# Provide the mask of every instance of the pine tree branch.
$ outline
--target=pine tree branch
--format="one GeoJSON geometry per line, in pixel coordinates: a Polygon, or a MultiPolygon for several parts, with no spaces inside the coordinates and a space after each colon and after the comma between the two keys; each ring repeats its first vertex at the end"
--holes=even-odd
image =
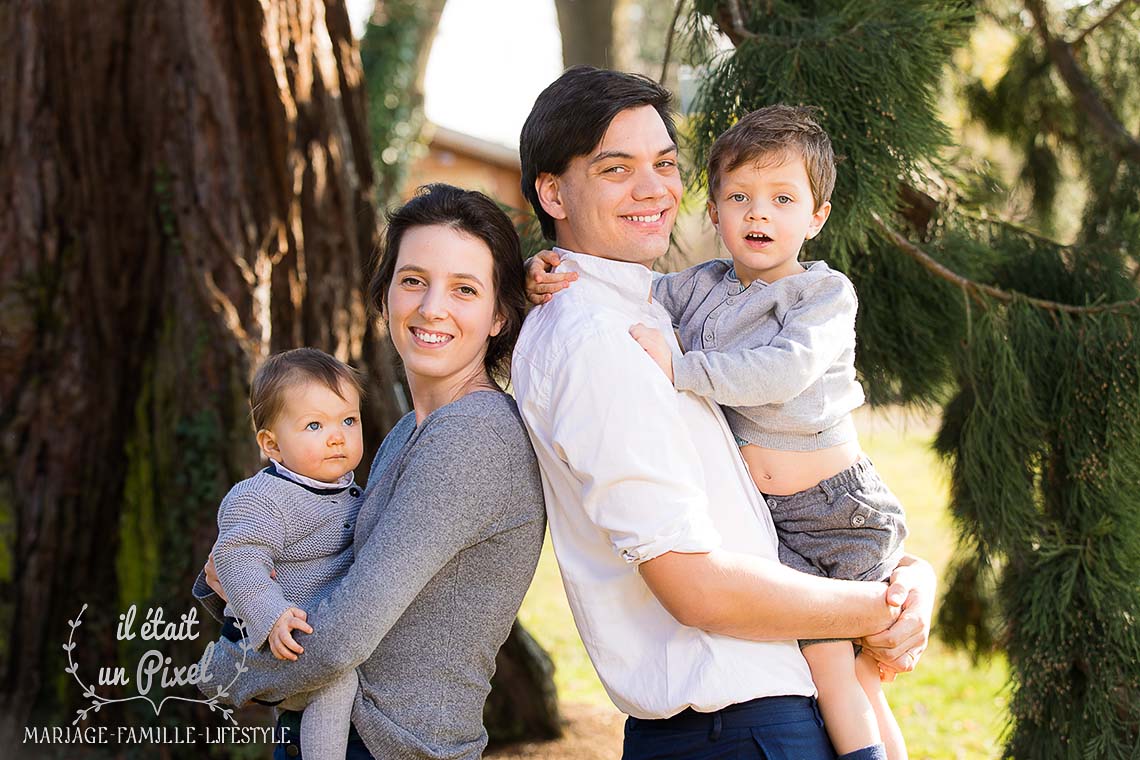
{"type": "Polygon", "coordinates": [[[1004,303],[1009,303],[1019,298],[1033,306],[1050,311],[1074,314],[1087,314],[1127,310],[1140,306],[1140,296],[1131,300],[1090,306],[1077,306],[1029,296],[971,280],[954,272],[936,260],[929,254],[889,225],[878,214],[871,214],[875,223],[899,249],[917,261],[926,269],[937,276],[959,286],[968,296],[981,305],[985,305],[984,295],[1004,303]]]}
{"type": "Polygon", "coordinates": [[[1025,6],[1033,18],[1035,25],[1050,58],[1070,92],[1093,125],[1107,141],[1111,152],[1136,164],[1140,164],[1140,140],[1128,132],[1106,105],[1093,84],[1084,73],[1073,52],[1072,46],[1059,38],[1054,37],[1048,29],[1046,11],[1042,0],[1024,0],[1025,6]]]}
{"type": "Polygon", "coordinates": [[[1117,4],[1110,9],[1107,13],[1077,36],[1072,42],[1068,43],[1073,49],[1079,48],[1083,43],[1087,36],[1105,23],[1110,20],[1120,11],[1127,7],[1134,0],[1121,0],[1117,4]]]}
{"type": "Polygon", "coordinates": [[[734,45],[738,45],[740,40],[745,39],[752,39],[758,36],[747,29],[743,17],[738,0],[724,0],[721,4],[721,11],[727,11],[728,20],[729,22],[728,26],[731,31],[730,37],[734,45]]]}
{"type": "Polygon", "coordinates": [[[668,35],[662,63],[661,74],[658,81],[660,85],[664,85],[671,56],[676,30],[676,26],[683,7],[686,0],[677,0],[669,27],[668,35]]]}

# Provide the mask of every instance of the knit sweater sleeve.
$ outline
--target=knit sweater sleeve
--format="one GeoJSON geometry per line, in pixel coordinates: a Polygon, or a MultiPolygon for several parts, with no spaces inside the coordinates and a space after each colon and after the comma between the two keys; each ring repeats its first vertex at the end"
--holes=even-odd
{"type": "MultiPolygon", "coordinates": [[[[249,670],[236,681],[230,695],[238,706],[253,697],[273,701],[325,685],[344,672],[364,662],[428,582],[460,552],[486,537],[489,528],[511,503],[513,482],[519,475],[511,471],[506,445],[486,420],[462,415],[449,415],[427,423],[408,453],[386,504],[375,501],[385,498],[379,490],[370,493],[361,511],[376,511],[380,517],[362,545],[357,545],[356,559],[345,579],[307,618],[315,632],[294,636],[305,649],[296,662],[277,661],[265,653],[251,653],[246,662],[249,670]]],[[[240,651],[222,641],[214,669],[226,673],[240,657],[240,651]]]]}
{"type": "Polygon", "coordinates": [[[837,275],[824,278],[808,287],[782,318],[782,329],[768,344],[754,348],[719,351],[691,351],[673,359],[675,388],[710,398],[721,405],[746,407],[787,402],[801,394],[822,376],[847,346],[854,346],[854,326],[857,304],[853,287],[844,277],[837,275]]]}
{"type": "Polygon", "coordinates": [[[280,506],[253,489],[229,492],[219,512],[219,535],[212,552],[219,580],[225,592],[230,606],[247,627],[250,644],[255,648],[264,644],[275,622],[288,607],[293,606],[284,596],[279,584],[270,577],[275,559],[282,555],[285,544],[286,522],[280,506]]]}
{"type": "Polygon", "coordinates": [[[225,603],[207,584],[204,571],[200,571],[194,583],[192,590],[192,594],[204,607],[215,620],[222,622],[224,618],[225,603]]]}

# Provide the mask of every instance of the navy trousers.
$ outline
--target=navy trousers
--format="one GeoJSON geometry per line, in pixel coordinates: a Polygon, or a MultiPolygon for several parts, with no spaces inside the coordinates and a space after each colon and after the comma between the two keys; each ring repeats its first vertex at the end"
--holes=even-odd
{"type": "Polygon", "coordinates": [[[688,709],[669,719],[647,720],[628,717],[625,728],[623,760],[835,760],[835,754],[823,726],[823,722],[814,698],[794,696],[782,696],[757,699],[730,706],[714,713],[701,713],[688,709]]]}

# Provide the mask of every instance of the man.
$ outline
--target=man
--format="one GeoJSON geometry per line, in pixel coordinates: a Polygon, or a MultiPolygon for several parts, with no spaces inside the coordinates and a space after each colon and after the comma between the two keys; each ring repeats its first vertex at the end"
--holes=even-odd
{"type": "MultiPolygon", "coordinates": [[[[676,391],[627,331],[638,321],[672,335],[669,317],[650,297],[651,263],[666,252],[682,193],[669,93],[644,77],[575,66],[540,94],[521,133],[523,190],[563,260],[559,271],[577,273],[577,284],[528,316],[514,354],[511,380],[542,469],[550,529],[574,618],[589,654],[611,698],[628,716],[624,757],[834,757],[813,699],[815,689],[794,638],[861,637],[891,628],[866,642],[888,672],[911,669],[927,642],[934,577],[927,563],[907,557],[886,594],[883,584],[839,581],[804,575],[778,564],[775,532],[766,505],[754,487],[719,408],[705,399],[676,391]]],[[[862,760],[865,755],[850,752],[843,760],[862,760]]]]}

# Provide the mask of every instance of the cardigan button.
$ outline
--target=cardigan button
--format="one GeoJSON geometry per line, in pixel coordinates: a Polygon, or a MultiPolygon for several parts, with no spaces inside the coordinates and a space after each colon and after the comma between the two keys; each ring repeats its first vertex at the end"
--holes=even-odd
{"type": "Polygon", "coordinates": [[[355,487],[354,487],[350,489],[350,495],[353,497],[359,497],[361,493],[360,489],[355,487]]]}

